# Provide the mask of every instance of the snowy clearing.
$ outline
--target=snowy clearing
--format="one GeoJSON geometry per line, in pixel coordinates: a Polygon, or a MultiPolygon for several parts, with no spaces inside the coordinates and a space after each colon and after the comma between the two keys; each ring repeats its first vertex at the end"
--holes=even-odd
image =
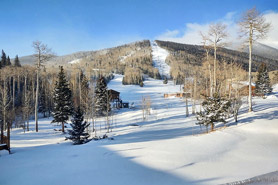
{"type": "Polygon", "coordinates": [[[151,41],[152,53],[154,67],[158,68],[159,72],[161,76],[167,76],[165,77],[170,78],[170,67],[165,61],[168,55],[169,55],[168,51],[158,46],[158,45],[154,40],[152,43],[151,41]]]}
{"type": "Polygon", "coordinates": [[[70,61],[69,64],[76,64],[80,63],[81,59],[77,59],[70,61]]]}
{"type": "MultiPolygon", "coordinates": [[[[22,129],[13,129],[11,135],[11,144],[13,154],[9,155],[7,151],[0,151],[0,185],[64,185],[82,184],[123,185],[143,185],[213,184],[212,185],[244,180],[256,176],[276,171],[278,164],[278,109],[277,88],[273,88],[277,91],[266,99],[254,98],[254,113],[247,113],[246,104],[241,110],[238,124],[234,123],[232,119],[228,121],[228,127],[206,134],[201,134],[200,127],[195,125],[196,120],[194,116],[185,117],[185,103],[179,98],[163,98],[164,93],[176,92],[180,91],[180,86],[174,86],[172,81],[164,85],[162,80],[147,79],[143,88],[133,85],[122,86],[122,75],[115,75],[114,79],[108,84],[109,88],[119,91],[123,101],[135,102],[135,109],[121,109],[114,117],[115,121],[113,132],[108,134],[115,140],[107,140],[92,141],[86,144],[75,146],[69,141],[64,140],[64,135],[53,130],[61,127],[50,124],[51,119],[41,119],[39,123],[39,133],[34,132],[34,122],[31,122],[31,131],[24,134],[22,129]],[[140,106],[142,96],[150,96],[152,103],[152,110],[147,121],[142,121],[142,113],[140,106]]],[[[103,119],[99,119],[96,126],[99,128],[103,119]]],[[[105,134],[104,128],[101,132],[98,128],[98,134],[105,134]]]]}

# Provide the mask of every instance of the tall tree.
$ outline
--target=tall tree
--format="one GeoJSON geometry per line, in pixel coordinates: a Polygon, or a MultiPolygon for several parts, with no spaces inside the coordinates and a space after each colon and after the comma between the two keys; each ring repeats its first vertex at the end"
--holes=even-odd
{"type": "Polygon", "coordinates": [[[21,67],[21,65],[17,54],[14,61],[14,66],[17,67],[21,67]]]}
{"type": "Polygon", "coordinates": [[[212,24],[209,26],[208,37],[207,37],[209,41],[214,49],[214,59],[213,82],[213,93],[216,93],[217,77],[216,78],[217,62],[217,51],[218,47],[221,47],[225,45],[225,43],[223,43],[223,38],[224,40],[227,36],[226,25],[222,23],[215,23],[217,24],[212,24]]]}
{"type": "Polygon", "coordinates": [[[36,132],[38,132],[38,110],[39,92],[39,84],[40,70],[43,63],[51,58],[51,50],[44,44],[40,41],[34,41],[33,43],[33,47],[35,51],[36,54],[33,56],[35,56],[37,61],[36,65],[37,69],[36,86],[35,103],[35,116],[36,132]]]}
{"type": "Polygon", "coordinates": [[[5,50],[2,50],[1,63],[1,67],[5,67],[6,65],[6,59],[7,61],[6,55],[4,51],[5,50]]]}
{"type": "Polygon", "coordinates": [[[9,56],[8,55],[6,62],[6,66],[10,66],[11,65],[11,61],[9,56]]]}
{"type": "Polygon", "coordinates": [[[255,8],[250,9],[243,13],[241,19],[238,24],[240,28],[241,37],[247,37],[247,41],[249,46],[249,75],[248,79],[249,83],[249,95],[248,100],[249,108],[249,112],[252,112],[253,108],[252,107],[252,89],[251,80],[252,76],[251,72],[252,66],[252,46],[254,42],[258,39],[264,38],[269,30],[270,26],[270,23],[265,22],[265,19],[261,13],[254,7],[255,8]]]}
{"type": "Polygon", "coordinates": [[[107,85],[104,77],[100,77],[97,81],[97,83],[95,89],[95,111],[97,116],[102,116],[106,115],[107,110],[109,113],[110,111],[110,103],[108,102],[107,95],[107,85]]]}
{"type": "Polygon", "coordinates": [[[51,122],[56,123],[54,122],[63,124],[62,125],[62,132],[64,132],[64,125],[69,118],[73,111],[72,100],[72,93],[70,87],[69,89],[69,84],[66,78],[64,70],[62,66],[60,66],[60,71],[58,75],[58,80],[56,81],[54,93],[54,98],[53,96],[54,101],[54,105],[53,116],[54,120],[51,122]]]}
{"type": "Polygon", "coordinates": [[[82,110],[78,107],[73,116],[72,123],[70,124],[72,128],[72,130],[69,130],[68,133],[70,136],[65,138],[72,140],[74,144],[81,144],[85,143],[88,139],[90,135],[86,132],[85,131],[86,127],[87,129],[89,125],[86,121],[84,123],[84,118],[82,110]]]}
{"type": "Polygon", "coordinates": [[[270,80],[266,65],[265,63],[262,63],[259,68],[258,71],[256,85],[256,93],[263,95],[265,95],[273,91],[272,90],[270,83],[270,80]]]}

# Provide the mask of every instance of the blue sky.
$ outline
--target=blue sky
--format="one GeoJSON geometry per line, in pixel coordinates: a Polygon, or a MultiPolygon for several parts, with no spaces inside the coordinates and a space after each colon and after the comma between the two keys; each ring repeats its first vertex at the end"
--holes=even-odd
{"type": "Polygon", "coordinates": [[[0,49],[4,49],[6,53],[13,58],[17,54],[21,56],[33,54],[33,50],[31,46],[34,40],[40,40],[48,45],[57,55],[62,55],[85,50],[95,50],[114,46],[138,40],[163,38],[167,34],[174,32],[174,37],[182,37],[190,28],[190,24],[204,25],[211,22],[221,20],[225,18],[231,20],[235,21],[244,10],[251,8],[255,6],[262,12],[278,12],[278,4],[277,0],[224,0],[219,1],[213,0],[113,0],[14,0],[0,0],[1,9],[0,14],[0,49]]]}

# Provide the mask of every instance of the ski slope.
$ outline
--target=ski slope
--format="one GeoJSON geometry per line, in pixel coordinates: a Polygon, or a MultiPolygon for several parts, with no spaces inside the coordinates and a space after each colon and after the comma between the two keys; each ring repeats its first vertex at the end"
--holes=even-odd
{"type": "MultiPolygon", "coordinates": [[[[135,109],[122,109],[116,112],[114,117],[113,132],[107,134],[115,140],[106,140],[92,141],[83,145],[75,146],[69,141],[64,140],[65,135],[55,131],[60,126],[50,125],[51,119],[41,119],[39,123],[39,133],[34,132],[34,121],[31,122],[31,131],[25,134],[22,129],[13,129],[11,135],[12,154],[8,155],[7,151],[0,151],[0,185],[76,185],[98,184],[107,185],[161,185],[208,184],[212,185],[244,180],[256,176],[276,171],[278,167],[278,105],[277,88],[275,87],[276,92],[264,99],[254,98],[254,113],[247,113],[247,105],[242,106],[237,125],[230,119],[227,127],[208,134],[201,134],[205,129],[201,131],[199,127],[195,125],[196,120],[194,116],[185,117],[185,104],[180,98],[163,98],[164,93],[179,92],[180,86],[173,85],[172,81],[164,85],[162,80],[146,79],[144,88],[133,85],[123,86],[121,82],[123,75],[115,75],[114,79],[108,84],[110,88],[121,92],[121,98],[125,101],[134,102],[135,109]],[[146,121],[142,121],[141,101],[143,97],[151,97],[152,105],[151,114],[146,121]]],[[[96,123],[98,136],[105,134],[103,119],[98,119],[96,123]]]]}
{"type": "Polygon", "coordinates": [[[154,67],[158,68],[159,72],[161,76],[167,76],[165,77],[170,78],[170,67],[165,61],[168,55],[169,55],[168,51],[158,46],[158,44],[154,41],[151,42],[152,51],[152,55],[154,67]]]}

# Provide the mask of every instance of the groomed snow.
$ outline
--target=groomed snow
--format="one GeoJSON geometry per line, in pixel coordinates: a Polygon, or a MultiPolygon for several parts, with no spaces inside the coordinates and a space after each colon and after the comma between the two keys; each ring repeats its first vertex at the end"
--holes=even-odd
{"type": "MultiPolygon", "coordinates": [[[[39,133],[34,132],[34,122],[31,122],[31,132],[23,133],[22,129],[13,129],[11,135],[12,155],[0,150],[0,184],[7,185],[76,185],[98,184],[107,185],[149,185],[218,184],[239,181],[277,170],[278,162],[278,112],[277,91],[268,99],[255,98],[254,113],[247,113],[246,104],[241,110],[238,124],[234,124],[233,120],[229,120],[228,127],[208,134],[200,134],[200,128],[195,125],[196,120],[194,116],[185,117],[185,103],[179,98],[163,99],[163,93],[178,92],[181,86],[174,86],[171,81],[164,85],[162,80],[147,79],[143,88],[132,85],[123,86],[121,82],[122,76],[116,74],[114,79],[109,83],[109,87],[121,92],[121,96],[124,101],[134,102],[135,109],[121,109],[114,117],[113,132],[108,134],[115,140],[108,140],[92,141],[83,145],[75,146],[64,140],[64,135],[52,129],[60,127],[50,124],[51,119],[41,119],[39,123],[39,133]],[[142,96],[149,96],[152,101],[152,113],[146,121],[142,121],[142,113],[140,109],[142,96]]],[[[104,134],[105,130],[99,131],[103,118],[97,121],[98,135],[104,134]]]]}
{"type": "Polygon", "coordinates": [[[165,77],[170,78],[170,67],[165,61],[169,53],[168,51],[158,46],[158,44],[154,41],[152,42],[151,43],[152,51],[152,55],[154,67],[158,68],[159,72],[161,76],[167,76],[165,77]]]}

